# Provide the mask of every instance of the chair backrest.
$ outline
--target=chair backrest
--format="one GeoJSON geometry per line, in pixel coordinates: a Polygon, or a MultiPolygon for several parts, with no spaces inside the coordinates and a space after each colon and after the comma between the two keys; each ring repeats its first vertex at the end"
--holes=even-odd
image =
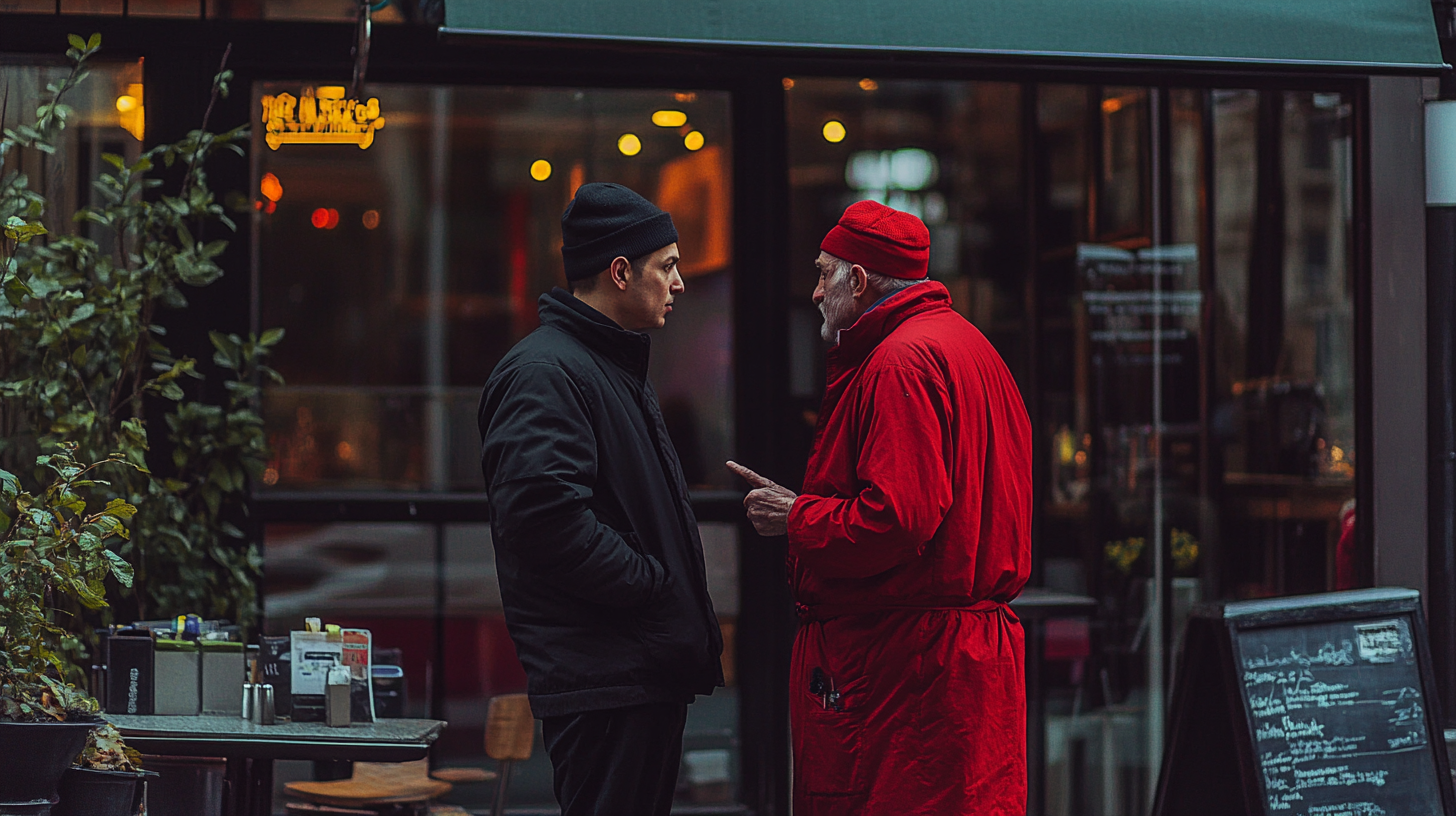
{"type": "Polygon", "coordinates": [[[499,695],[491,699],[485,733],[486,755],[495,760],[523,761],[530,758],[534,744],[535,723],[526,694],[499,695]]]}

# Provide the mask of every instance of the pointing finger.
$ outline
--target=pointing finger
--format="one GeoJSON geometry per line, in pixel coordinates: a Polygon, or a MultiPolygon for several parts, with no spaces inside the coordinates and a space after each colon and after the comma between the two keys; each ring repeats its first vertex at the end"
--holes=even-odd
{"type": "Polygon", "coordinates": [[[755,488],[776,487],[776,483],[750,469],[730,460],[725,463],[728,469],[745,480],[755,488]]]}

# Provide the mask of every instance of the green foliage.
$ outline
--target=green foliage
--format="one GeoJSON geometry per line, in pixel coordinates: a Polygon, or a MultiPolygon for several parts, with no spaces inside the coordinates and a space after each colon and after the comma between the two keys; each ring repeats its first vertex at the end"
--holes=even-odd
{"type": "Polygon", "coordinates": [[[64,443],[57,453],[37,457],[36,464],[52,476],[39,496],[26,492],[15,475],[0,469],[0,605],[0,719],[15,721],[65,720],[69,714],[95,714],[96,702],[57,678],[65,673],[61,644],[67,635],[53,600],[61,594],[90,609],[106,607],[104,580],[109,576],[123,585],[132,584],[132,568],[110,545],[129,538],[125,522],[137,512],[135,506],[116,498],[102,504],[94,497],[109,485],[92,473],[107,464],[112,472],[137,469],[118,452],[90,464],[75,459],[76,443],[64,443]]]}
{"type": "MultiPolygon", "coordinates": [[[[205,399],[196,360],[175,356],[165,345],[159,310],[186,308],[185,288],[207,286],[224,274],[218,263],[228,241],[206,239],[205,232],[236,227],[207,183],[206,162],[220,150],[242,154],[246,128],[209,133],[205,116],[201,127],[177,142],[148,149],[132,162],[107,153],[108,171],[94,184],[102,204],[66,214],[48,212],[45,197],[18,171],[0,176],[0,293],[0,462],[19,497],[27,488],[40,497],[54,451],[67,451],[79,461],[117,463],[109,481],[85,484],[89,496],[114,512],[113,546],[65,551],[67,558],[83,551],[105,561],[107,576],[65,560],[52,563],[88,579],[59,585],[48,614],[74,613],[45,623],[47,638],[61,628],[84,634],[84,624],[110,623],[107,590],[136,617],[170,617],[184,612],[231,619],[248,627],[254,619],[261,556],[242,530],[248,484],[261,475],[269,453],[257,404],[259,377],[279,379],[262,361],[282,336],[281,330],[245,337],[213,333],[214,362],[227,379],[222,404],[205,399]],[[175,190],[158,178],[168,167],[182,177],[175,190]],[[148,425],[145,404],[164,421],[148,425]],[[102,228],[63,229],[65,215],[76,225],[102,228]]],[[[17,148],[39,151],[59,163],[54,146],[72,111],[60,100],[86,77],[86,62],[100,47],[100,37],[70,37],[72,69],[64,81],[49,85],[32,123],[5,130],[0,142],[0,165],[17,148]]],[[[213,98],[226,95],[231,72],[223,70],[213,80],[213,98]]],[[[46,512],[80,513],[75,498],[46,512]]],[[[0,557],[0,570],[9,569],[10,550],[0,557]]]]}

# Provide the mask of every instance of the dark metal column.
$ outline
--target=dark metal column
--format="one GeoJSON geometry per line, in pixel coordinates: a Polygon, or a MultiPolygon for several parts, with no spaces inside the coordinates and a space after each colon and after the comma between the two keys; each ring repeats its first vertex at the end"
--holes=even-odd
{"type": "MultiPolygon", "coordinates": [[[[798,485],[803,477],[801,454],[791,442],[793,401],[788,394],[788,200],[787,125],[782,77],[762,74],[746,77],[734,90],[735,301],[736,459],[787,485],[798,485]]],[[[796,627],[784,569],[786,538],[761,538],[744,519],[739,526],[740,607],[737,643],[742,802],[758,816],[787,816],[791,791],[788,698],[789,657],[796,627]]]]}
{"type": "MultiPolygon", "coordinates": [[[[1456,579],[1456,154],[1456,101],[1435,101],[1427,104],[1426,122],[1427,443],[1430,456],[1427,473],[1428,550],[1427,609],[1435,683],[1444,725],[1451,727],[1456,709],[1456,591],[1451,582],[1456,579]]],[[[1456,49],[1456,4],[1451,0],[1438,0],[1432,4],[1444,59],[1450,64],[1456,49]]],[[[1441,79],[1441,100],[1456,100],[1456,78],[1449,70],[1441,79]]]]}

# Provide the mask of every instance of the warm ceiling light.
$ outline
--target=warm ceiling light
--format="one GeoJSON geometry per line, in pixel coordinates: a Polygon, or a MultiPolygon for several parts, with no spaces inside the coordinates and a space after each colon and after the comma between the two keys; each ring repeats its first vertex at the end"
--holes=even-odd
{"type": "Polygon", "coordinates": [[[690,151],[696,151],[702,148],[705,143],[705,137],[700,131],[694,130],[684,136],[684,145],[690,151]]]}
{"type": "Polygon", "coordinates": [[[310,220],[311,224],[316,228],[321,229],[333,229],[339,224],[339,214],[337,210],[332,208],[317,208],[311,213],[310,220]]]}
{"type": "Polygon", "coordinates": [[[273,173],[266,173],[262,178],[260,184],[260,193],[267,199],[272,202],[276,202],[280,200],[283,193],[283,189],[280,181],[273,173]]]}
{"type": "Polygon", "coordinates": [[[639,137],[631,133],[625,133],[617,140],[617,148],[624,156],[635,156],[641,151],[642,145],[639,137]]]}
{"type": "Polygon", "coordinates": [[[1103,100],[1101,106],[1105,114],[1112,114],[1121,110],[1124,106],[1124,100],[1118,97],[1111,97],[1103,100]]]}
{"type": "Polygon", "coordinates": [[[687,116],[683,111],[667,110],[658,110],[652,114],[651,119],[652,123],[658,127],[671,128],[682,127],[688,120],[687,116]]]}
{"type": "Polygon", "coordinates": [[[122,113],[127,113],[132,111],[137,107],[138,103],[137,98],[128,94],[120,96],[116,99],[115,105],[117,110],[122,113]]]}
{"type": "Polygon", "coordinates": [[[822,134],[825,140],[832,143],[838,143],[844,140],[847,134],[846,128],[843,123],[837,120],[830,120],[823,125],[822,134]]]}
{"type": "Polygon", "coordinates": [[[547,180],[551,177],[553,169],[549,161],[542,159],[538,159],[531,164],[529,172],[531,177],[538,182],[542,182],[547,180]]]}
{"type": "Polygon", "coordinates": [[[371,230],[375,229],[379,226],[380,220],[380,214],[378,210],[372,209],[365,211],[362,216],[362,222],[365,228],[371,230]]]}
{"type": "Polygon", "coordinates": [[[788,90],[792,89],[795,85],[794,79],[786,77],[782,79],[782,86],[784,90],[788,90]]]}
{"type": "Polygon", "coordinates": [[[696,101],[697,96],[695,92],[674,92],[674,100],[680,103],[691,103],[696,101]]]}
{"type": "Polygon", "coordinates": [[[858,86],[865,91],[876,91],[879,87],[878,83],[874,80],[870,78],[864,78],[859,81],[858,86]]]}

